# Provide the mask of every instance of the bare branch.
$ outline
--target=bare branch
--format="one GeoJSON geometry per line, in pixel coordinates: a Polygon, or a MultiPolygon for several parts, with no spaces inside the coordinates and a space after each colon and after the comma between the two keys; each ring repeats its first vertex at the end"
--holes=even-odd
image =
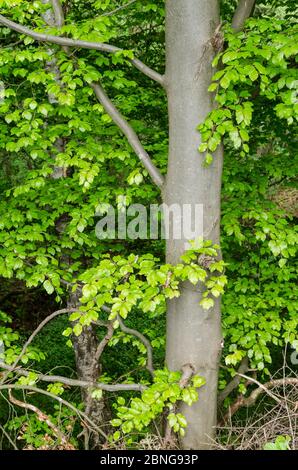
{"type": "Polygon", "coordinates": [[[95,432],[99,432],[106,440],[108,437],[85,413],[78,409],[73,405],[69,402],[54,394],[45,390],[36,387],[24,385],[12,384],[4,384],[0,386],[0,390],[8,390],[12,389],[19,390],[25,390],[45,395],[57,401],[61,404],[67,407],[73,411],[79,416],[85,420],[85,422],[89,424],[95,432]]]}
{"type": "Polygon", "coordinates": [[[96,320],[98,321],[92,321],[92,325],[93,324],[97,326],[102,327],[109,328],[110,322],[108,321],[96,320]]]}
{"type": "Polygon", "coordinates": [[[270,391],[271,389],[288,385],[298,386],[298,378],[292,377],[287,377],[280,379],[271,380],[264,384],[262,384],[258,381],[250,377],[243,374],[238,374],[244,378],[248,380],[246,381],[253,382],[259,386],[246,398],[240,395],[237,400],[230,406],[228,411],[220,424],[224,424],[226,422],[242,407],[248,407],[253,406],[258,398],[261,394],[266,393],[271,398],[279,404],[283,404],[283,400],[271,392],[270,391]]]}
{"type": "MultiPolygon", "coordinates": [[[[26,352],[26,351],[28,347],[35,337],[47,323],[53,319],[57,316],[63,314],[76,312],[78,310],[74,308],[66,308],[57,311],[46,317],[34,331],[24,345],[21,352],[11,367],[11,371],[13,371],[26,352]]],[[[4,383],[6,379],[8,374],[4,374],[4,375],[0,383],[4,383]]]]}
{"type": "Polygon", "coordinates": [[[248,360],[246,356],[241,362],[240,366],[239,367],[238,372],[233,378],[227,385],[223,391],[219,393],[218,398],[218,404],[220,404],[224,401],[226,397],[228,397],[233,390],[238,387],[239,384],[241,380],[241,376],[238,374],[242,374],[247,372],[249,367],[248,360]]]}
{"type": "MultiPolygon", "coordinates": [[[[22,34],[24,34],[40,42],[46,42],[62,46],[75,47],[96,50],[104,52],[114,53],[124,50],[115,46],[104,43],[96,42],[92,42],[81,40],[74,40],[74,39],[56,36],[44,33],[39,33],[30,29],[25,26],[8,19],[2,15],[0,15],[0,23],[13,30],[22,34]]],[[[165,86],[164,76],[153,70],[138,59],[131,59],[130,62],[140,71],[163,86],[165,86]]]]}
{"type": "Polygon", "coordinates": [[[129,2],[123,5],[118,7],[111,11],[103,13],[104,14],[100,15],[102,17],[107,16],[111,16],[127,8],[137,1],[138,0],[130,0],[129,2]]]}
{"type": "Polygon", "coordinates": [[[141,72],[145,75],[161,85],[164,88],[166,88],[166,84],[165,80],[164,75],[159,74],[159,73],[152,69],[141,61],[142,60],[136,59],[135,58],[130,60],[131,63],[141,72]]]}
{"type": "MultiPolygon", "coordinates": [[[[127,334],[137,337],[147,349],[147,362],[146,366],[149,372],[153,375],[154,375],[153,357],[152,348],[150,341],[140,332],[138,330],[132,329],[126,326],[120,316],[118,314],[117,318],[121,331],[122,331],[127,334]]],[[[111,313],[111,309],[105,305],[104,305],[100,308],[107,313],[111,313]]],[[[94,322],[100,326],[104,326],[108,327],[109,323],[107,322],[94,322]]]]}
{"type": "Polygon", "coordinates": [[[61,28],[64,24],[64,14],[61,2],[60,0],[42,0],[43,5],[44,4],[49,5],[49,8],[42,16],[45,21],[48,25],[58,27],[56,28],[61,28]]]}
{"type": "Polygon", "coordinates": [[[120,317],[118,315],[117,320],[119,323],[120,328],[124,333],[137,337],[147,349],[147,360],[146,367],[151,374],[154,375],[153,359],[152,348],[150,341],[141,333],[138,331],[134,329],[132,329],[126,326],[120,317]]]}
{"type": "Polygon", "coordinates": [[[114,328],[112,323],[108,323],[107,325],[107,329],[108,329],[107,333],[101,341],[98,346],[94,357],[94,366],[97,364],[105,348],[109,342],[112,337],[114,332],[114,328]]]}
{"type": "MultiPolygon", "coordinates": [[[[54,383],[58,382],[70,386],[74,386],[84,388],[92,388],[99,389],[110,392],[129,391],[144,391],[147,387],[140,384],[109,384],[97,382],[91,382],[82,380],[78,380],[56,375],[48,375],[36,373],[37,379],[44,382],[54,383]]],[[[8,365],[0,361],[0,368],[8,371],[8,373],[14,372],[18,375],[29,377],[30,371],[21,368],[17,368],[8,365]]]]}
{"type": "MultiPolygon", "coordinates": [[[[282,402],[281,401],[277,396],[270,392],[270,388],[272,388],[277,384],[276,381],[272,381],[268,382],[265,384],[260,383],[260,382],[253,378],[241,373],[237,373],[240,377],[245,378],[247,381],[255,383],[259,388],[261,391],[261,393],[265,392],[266,393],[274,400],[278,403],[282,402]]],[[[297,380],[296,384],[297,382],[298,384],[298,379],[294,379],[297,380]]],[[[281,384],[282,382],[284,380],[281,380],[281,384]]]]}
{"type": "Polygon", "coordinates": [[[239,0],[239,2],[234,14],[232,22],[232,27],[236,32],[242,30],[245,22],[251,15],[256,2],[256,0],[239,0]]]}
{"type": "Polygon", "coordinates": [[[67,445],[69,451],[70,450],[75,450],[74,446],[70,444],[67,438],[63,432],[50,420],[49,416],[42,412],[40,409],[33,405],[28,403],[23,402],[17,399],[12,395],[11,390],[9,390],[9,399],[11,403],[16,405],[20,407],[34,412],[36,415],[39,421],[44,422],[48,425],[48,427],[52,430],[56,437],[60,440],[62,445],[67,445]]]}
{"type": "Polygon", "coordinates": [[[13,448],[15,450],[19,450],[12,439],[11,439],[10,435],[9,435],[1,424],[0,422],[0,429],[13,448]]]}
{"type": "Polygon", "coordinates": [[[54,13],[56,26],[59,28],[63,26],[64,22],[64,14],[62,5],[60,0],[50,0],[54,13]]]}
{"type": "Polygon", "coordinates": [[[92,83],[91,86],[93,89],[97,98],[104,108],[108,115],[112,118],[115,123],[124,134],[127,138],[129,143],[134,150],[138,157],[145,167],[150,175],[155,184],[161,189],[164,184],[164,178],[158,169],[153,163],[148,154],[142,145],[137,135],[133,129],[126,120],[121,114],[109,98],[99,83],[92,83]]]}

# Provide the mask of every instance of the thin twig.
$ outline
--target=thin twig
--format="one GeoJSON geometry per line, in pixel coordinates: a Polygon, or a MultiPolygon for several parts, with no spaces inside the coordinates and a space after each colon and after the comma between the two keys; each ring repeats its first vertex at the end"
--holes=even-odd
{"type": "Polygon", "coordinates": [[[42,412],[40,409],[33,405],[28,403],[23,402],[15,398],[12,394],[11,390],[9,390],[9,399],[11,403],[20,407],[31,411],[35,413],[39,421],[44,422],[46,423],[48,427],[52,430],[56,437],[60,440],[62,445],[66,445],[66,443],[69,448],[71,446],[74,451],[74,448],[69,442],[67,438],[63,432],[50,420],[49,416],[42,412]]]}
{"type": "Polygon", "coordinates": [[[142,343],[146,348],[147,352],[147,360],[146,367],[151,374],[154,375],[153,356],[151,343],[150,342],[143,334],[136,330],[128,327],[124,324],[123,320],[122,320],[119,315],[117,318],[121,331],[129,335],[131,335],[137,337],[142,343]]]}
{"type": "MultiPolygon", "coordinates": [[[[78,310],[74,308],[66,308],[64,309],[58,310],[54,312],[43,320],[40,324],[34,331],[24,345],[21,352],[14,362],[11,367],[11,371],[13,371],[26,352],[27,349],[30,344],[36,336],[41,330],[45,325],[57,316],[63,314],[76,312],[78,310]]],[[[4,374],[0,383],[4,383],[7,378],[8,374],[4,374]]]]}
{"type": "Polygon", "coordinates": [[[277,379],[271,380],[264,384],[262,384],[257,380],[243,374],[238,374],[243,378],[258,385],[258,387],[246,398],[240,395],[237,400],[230,406],[228,411],[224,417],[220,425],[228,421],[240,408],[253,406],[261,394],[265,393],[269,396],[280,405],[281,405],[285,402],[269,390],[276,387],[288,385],[298,385],[298,378],[288,377],[289,378],[277,379]]]}
{"type": "Polygon", "coordinates": [[[15,444],[8,433],[6,431],[2,425],[1,424],[0,422],[0,428],[2,432],[6,438],[12,446],[14,450],[18,450],[17,446],[15,444]]]}
{"type": "Polygon", "coordinates": [[[102,436],[108,439],[108,437],[85,413],[78,409],[73,405],[69,402],[54,394],[45,390],[36,387],[24,385],[12,384],[5,384],[0,386],[0,390],[8,390],[12,389],[19,390],[25,390],[45,395],[55,400],[64,405],[73,411],[87,422],[95,432],[99,432],[102,436]]]}
{"type": "Polygon", "coordinates": [[[247,356],[243,358],[239,367],[238,372],[233,378],[226,386],[224,390],[219,393],[218,398],[218,404],[221,404],[230,394],[235,388],[237,388],[240,383],[241,379],[239,375],[247,372],[249,367],[248,360],[247,356]]]}
{"type": "MultiPolygon", "coordinates": [[[[252,392],[252,395],[258,391],[259,389],[260,391],[257,396],[261,393],[263,392],[267,393],[270,397],[278,403],[281,403],[281,400],[272,393],[271,393],[269,389],[272,388],[278,384],[277,380],[272,381],[268,382],[265,384],[260,383],[259,381],[253,378],[241,373],[236,374],[250,382],[252,382],[258,385],[258,389],[254,390],[254,392],[252,392]]],[[[283,379],[280,379],[280,383],[283,383],[283,379]]],[[[298,383],[298,379],[293,379],[297,381],[296,383],[298,383]]]]}
{"type": "Polygon", "coordinates": [[[101,17],[110,16],[111,16],[127,8],[137,1],[138,0],[130,0],[129,2],[123,5],[118,7],[111,11],[107,12],[104,13],[100,15],[101,17]]]}

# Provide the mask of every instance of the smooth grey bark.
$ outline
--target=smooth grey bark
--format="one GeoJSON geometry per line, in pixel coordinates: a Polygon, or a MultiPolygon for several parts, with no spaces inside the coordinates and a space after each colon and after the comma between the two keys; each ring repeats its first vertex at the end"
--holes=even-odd
{"type": "MultiPolygon", "coordinates": [[[[211,94],[207,91],[213,72],[211,65],[214,52],[210,41],[219,22],[219,0],[166,0],[166,83],[169,107],[169,152],[168,171],[164,191],[164,201],[168,204],[190,204],[194,210],[195,204],[203,204],[203,224],[198,229],[196,236],[202,236],[215,242],[219,242],[220,206],[220,199],[222,164],[222,148],[218,151],[211,166],[203,167],[203,156],[199,153],[200,135],[197,129],[198,124],[204,120],[213,106],[211,94]]],[[[202,449],[209,448],[214,434],[216,422],[218,371],[222,337],[221,332],[220,304],[217,300],[215,307],[207,311],[200,308],[201,287],[185,283],[181,288],[181,296],[168,302],[167,321],[167,340],[166,363],[171,370],[180,370],[187,362],[193,365],[197,373],[205,377],[206,385],[199,390],[199,401],[192,406],[182,405],[181,411],[186,417],[188,424],[185,436],[182,441],[182,446],[186,449],[202,449]]],[[[185,239],[176,240],[172,237],[167,242],[167,263],[177,263],[181,254],[185,251],[185,239]]],[[[174,223],[182,222],[176,219],[174,223]]]]}
{"type": "Polygon", "coordinates": [[[162,188],[164,183],[164,178],[157,167],[153,163],[133,128],[129,124],[127,121],[121,114],[109,98],[102,87],[100,83],[92,83],[91,86],[94,91],[97,98],[104,108],[107,113],[112,118],[114,122],[124,134],[126,136],[129,143],[135,152],[139,159],[147,170],[153,181],[159,188],[162,188]]]}
{"type": "Polygon", "coordinates": [[[252,14],[256,1],[257,0],[240,0],[235,11],[232,22],[232,26],[235,31],[240,31],[243,27],[246,20],[252,14]]]}

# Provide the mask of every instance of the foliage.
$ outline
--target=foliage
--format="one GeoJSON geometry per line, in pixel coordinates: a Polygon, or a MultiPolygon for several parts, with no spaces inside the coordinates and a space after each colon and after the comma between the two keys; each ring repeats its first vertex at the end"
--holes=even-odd
{"type": "MultiPolygon", "coordinates": [[[[205,381],[203,378],[197,375],[192,378],[190,383],[183,389],[179,384],[181,377],[181,372],[171,372],[166,369],[155,372],[154,377],[153,384],[143,392],[140,398],[133,398],[127,407],[124,397],[119,397],[115,406],[116,409],[117,419],[112,420],[112,425],[116,427],[120,427],[124,434],[128,434],[134,430],[142,431],[167,408],[170,412],[167,417],[170,427],[182,436],[184,435],[187,424],[185,417],[180,413],[175,413],[174,404],[181,400],[191,406],[193,402],[197,401],[198,397],[197,389],[204,385],[205,381]]],[[[116,441],[120,438],[120,432],[116,431],[113,436],[116,441]]]]}
{"type": "Polygon", "coordinates": [[[222,218],[222,248],[225,260],[228,285],[223,300],[223,322],[225,341],[224,357],[227,365],[236,366],[247,354],[252,367],[269,373],[268,365],[272,363],[272,351],[276,345],[282,347],[288,344],[297,349],[297,287],[295,281],[296,273],[297,231],[290,208],[277,206],[273,199],[275,188],[283,187],[285,191],[292,189],[297,167],[297,155],[295,151],[298,112],[297,103],[298,78],[296,63],[297,25],[282,19],[253,19],[248,20],[243,31],[236,34],[226,27],[225,33],[226,47],[214,60],[214,66],[220,66],[208,91],[216,93],[217,106],[199,127],[203,140],[199,151],[206,152],[205,163],[210,164],[213,158],[212,154],[224,138],[226,153],[223,181],[222,218]]]}
{"type": "Polygon", "coordinates": [[[290,446],[291,438],[288,436],[279,436],[274,440],[276,441],[268,443],[264,446],[264,450],[290,450],[290,446]]]}
{"type": "Polygon", "coordinates": [[[296,63],[297,51],[298,26],[290,24],[286,20],[260,19],[250,19],[246,24],[245,30],[237,34],[226,28],[225,37],[227,48],[216,56],[212,66],[223,65],[213,76],[213,82],[209,88],[210,92],[216,92],[215,100],[218,104],[217,108],[212,111],[204,122],[199,127],[202,137],[201,152],[208,152],[206,156],[206,163],[210,164],[212,160],[212,154],[220,144],[223,137],[227,136],[234,147],[243,157],[249,153],[249,132],[254,106],[253,99],[259,95],[267,100],[273,101],[276,114],[279,118],[287,120],[287,124],[291,125],[298,120],[298,102],[297,98],[298,78],[296,63]]]}
{"type": "MultiPolygon", "coordinates": [[[[36,414],[27,414],[23,415],[17,416],[10,420],[6,427],[11,432],[16,433],[16,439],[21,442],[26,450],[49,450],[59,448],[59,442],[53,431],[46,422],[39,419],[36,414]]],[[[70,442],[74,445],[78,445],[76,440],[72,435],[76,420],[71,411],[66,408],[62,408],[58,405],[55,405],[54,414],[48,417],[54,425],[61,427],[60,428],[65,434],[70,436],[70,442]]]]}
{"type": "MultiPolygon", "coordinates": [[[[22,348],[20,345],[20,334],[10,327],[8,325],[12,322],[12,318],[5,313],[0,310],[0,346],[2,345],[0,352],[0,361],[11,365],[16,360],[20,353],[22,348]]],[[[22,364],[27,364],[29,360],[38,362],[45,359],[44,353],[38,348],[30,346],[26,351],[21,360],[22,364]]]]}
{"type": "MultiPolygon", "coordinates": [[[[145,148],[162,172],[166,173],[168,144],[167,113],[164,93],[131,66],[130,58],[145,56],[148,64],[160,71],[164,70],[164,55],[161,51],[164,40],[164,1],[141,0],[117,15],[103,15],[124,2],[106,1],[73,2],[61,30],[46,25],[43,16],[48,7],[41,1],[0,0],[1,13],[23,24],[48,33],[80,39],[118,44],[124,51],[111,55],[92,50],[75,50],[71,55],[57,46],[39,43],[1,26],[3,45],[0,57],[0,77],[4,85],[4,98],[0,104],[0,159],[3,167],[0,174],[0,274],[2,278],[23,280],[27,288],[41,288],[58,302],[64,302],[69,294],[68,284],[75,284],[78,292],[82,289],[81,306],[70,318],[71,324],[62,327],[68,339],[83,332],[83,328],[105,317],[114,322],[115,332],[103,364],[117,359],[118,370],[102,371],[101,381],[119,380],[132,357],[128,344],[138,347],[138,365],[144,366],[146,349],[140,341],[119,331],[117,317],[139,324],[151,341],[154,352],[165,347],[159,321],[164,318],[166,300],[178,296],[181,281],[204,284],[205,291],[201,304],[208,310],[223,293],[223,325],[225,340],[223,359],[230,369],[221,371],[221,387],[225,385],[243,357],[248,356],[252,368],[267,375],[272,369],[272,355],[289,344],[298,350],[297,287],[295,282],[297,233],[293,211],[279,207],[276,198],[279,189],[293,189],[297,165],[296,135],[297,131],[297,23],[293,17],[294,2],[284,1],[277,12],[276,1],[258,5],[256,16],[247,22],[244,30],[236,34],[224,25],[224,46],[213,63],[218,68],[209,89],[218,105],[199,127],[203,141],[199,151],[205,154],[205,164],[211,165],[217,148],[224,140],[225,154],[222,200],[222,235],[221,246],[224,262],[219,259],[219,247],[205,240],[187,251],[175,267],[165,263],[163,241],[97,240],[94,228],[99,210],[107,204],[116,205],[119,212],[124,205],[136,202],[147,206],[160,201],[160,196],[129,144],[94,96],[90,83],[100,81],[113,101],[139,135],[145,148]],[[49,61],[54,61],[59,73],[59,81],[49,66],[49,61]],[[56,167],[63,168],[63,178],[54,178],[56,167]],[[103,312],[103,306],[111,308],[109,316],[103,312]],[[200,265],[204,256],[209,263],[200,265]]],[[[179,387],[180,373],[157,369],[152,383],[140,397],[119,397],[114,406],[116,417],[113,424],[126,434],[134,430],[143,432],[160,413],[167,408],[169,425],[183,436],[186,419],[171,407],[181,399],[189,404],[197,399],[197,388],[204,383],[199,377],[184,389],[179,387]]],[[[3,360],[11,365],[21,351],[19,335],[6,314],[0,312],[0,338],[5,346],[3,360]]],[[[22,416],[11,423],[11,429],[23,429],[22,439],[37,448],[43,445],[44,434],[51,434],[45,425],[32,416],[28,426],[22,416]]],[[[46,331],[47,336],[35,347],[30,346],[22,359],[23,364],[40,361],[57,334],[46,331]]],[[[63,354],[55,343],[54,356],[37,366],[47,372],[63,354]]],[[[223,20],[230,19],[235,3],[223,1],[223,20]]],[[[66,393],[60,383],[50,384],[48,390],[55,394],[66,393]]],[[[18,379],[21,384],[35,384],[36,376],[32,371],[30,377],[18,379]]],[[[288,446],[287,437],[281,437],[269,446],[288,446]]],[[[133,381],[137,374],[129,371],[125,377],[125,384],[133,381]]],[[[72,353],[64,358],[73,366],[72,353]]],[[[117,430],[113,439],[118,440],[122,432],[117,430]]],[[[101,399],[101,390],[94,397],[101,399]]]]}
{"type": "Polygon", "coordinates": [[[132,254],[126,259],[120,256],[111,258],[107,256],[100,262],[96,268],[92,268],[80,276],[79,280],[84,282],[82,290],[81,305],[79,311],[70,315],[70,321],[76,323],[73,329],[69,327],[64,332],[64,336],[70,336],[72,332],[78,336],[82,331],[83,326],[87,326],[98,320],[100,308],[110,306],[111,310],[108,320],[116,320],[113,326],[117,327],[117,315],[125,319],[133,308],[137,307],[142,311],[149,314],[153,317],[163,314],[165,310],[165,300],[179,296],[179,282],[189,280],[194,286],[200,282],[204,284],[206,288],[201,304],[207,310],[214,305],[213,297],[218,297],[223,293],[223,289],[226,283],[226,278],[222,273],[226,264],[222,261],[216,261],[219,246],[213,245],[211,241],[198,240],[193,248],[185,252],[181,258],[183,262],[173,266],[166,264],[158,265],[159,260],[155,259],[153,255],[149,254],[141,256],[132,254]],[[203,268],[200,264],[200,256],[207,256],[211,259],[208,268],[203,268]]]}

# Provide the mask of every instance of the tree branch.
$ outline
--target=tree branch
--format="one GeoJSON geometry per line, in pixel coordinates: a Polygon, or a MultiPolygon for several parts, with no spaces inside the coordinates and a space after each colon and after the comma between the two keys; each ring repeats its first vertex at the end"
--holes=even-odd
{"type": "Polygon", "coordinates": [[[234,14],[232,22],[232,27],[236,32],[242,30],[245,22],[250,16],[252,14],[256,1],[257,0],[239,0],[239,2],[234,14]]]}
{"type": "Polygon", "coordinates": [[[138,0],[130,0],[130,1],[123,5],[118,7],[111,11],[107,12],[104,13],[100,15],[102,17],[107,16],[111,16],[127,8],[137,1],[138,0]]]}
{"type": "Polygon", "coordinates": [[[57,27],[60,28],[64,25],[64,14],[62,5],[60,0],[50,0],[51,4],[52,4],[52,8],[54,12],[55,22],[57,27]]]}
{"type": "Polygon", "coordinates": [[[129,143],[146,169],[150,175],[155,184],[161,189],[164,184],[164,178],[158,169],[153,163],[148,154],[142,145],[137,135],[133,129],[126,120],[121,114],[109,98],[99,83],[93,83],[90,85],[94,91],[97,98],[104,108],[107,113],[127,138],[129,143]]]}
{"type": "MultiPolygon", "coordinates": [[[[264,384],[261,383],[255,379],[246,375],[241,373],[236,374],[250,382],[254,383],[259,386],[257,390],[261,390],[259,391],[257,396],[261,393],[265,392],[266,393],[274,400],[278,403],[282,402],[281,401],[281,400],[272,393],[269,390],[278,384],[283,383],[284,379],[281,379],[279,383],[277,380],[273,380],[264,384]]],[[[295,379],[297,384],[298,383],[298,379],[295,379]]]]}
{"type": "Polygon", "coordinates": [[[224,390],[219,393],[218,398],[218,404],[221,404],[230,394],[235,388],[237,388],[241,380],[241,376],[238,374],[242,374],[247,372],[249,367],[248,360],[247,356],[241,361],[241,363],[239,367],[238,372],[233,378],[227,385],[224,390]]]}
{"type": "Polygon", "coordinates": [[[42,412],[40,409],[33,405],[28,403],[23,402],[17,399],[12,395],[11,390],[9,390],[9,399],[11,403],[25,409],[32,411],[36,414],[39,421],[44,422],[45,422],[55,435],[60,441],[62,445],[66,445],[68,446],[68,450],[75,450],[75,448],[69,442],[69,441],[63,432],[50,420],[49,416],[42,412]]]}
{"type": "Polygon", "coordinates": [[[238,374],[244,378],[248,380],[246,381],[253,382],[259,386],[246,398],[240,395],[237,400],[230,406],[228,411],[222,420],[221,425],[227,422],[240,408],[245,406],[248,407],[253,406],[258,398],[261,394],[265,393],[269,396],[280,405],[284,402],[269,390],[278,387],[284,387],[285,385],[289,385],[298,386],[298,378],[293,377],[271,380],[264,384],[262,384],[258,381],[250,377],[243,374],[238,374]]]}
{"type": "MultiPolygon", "coordinates": [[[[0,23],[9,28],[15,31],[28,36],[40,42],[46,42],[62,46],[75,47],[96,50],[104,52],[114,53],[124,50],[115,46],[104,43],[96,42],[92,42],[81,40],[74,40],[74,39],[56,36],[44,33],[39,33],[30,29],[25,26],[8,19],[2,15],[0,15],[0,23]]],[[[164,87],[165,83],[164,76],[153,70],[138,59],[130,59],[130,61],[138,70],[164,87]]]]}
{"type": "Polygon", "coordinates": [[[192,364],[188,363],[186,364],[181,367],[182,375],[179,384],[181,388],[185,388],[188,384],[195,372],[195,368],[192,364]]]}
{"type": "Polygon", "coordinates": [[[150,341],[141,333],[139,331],[127,327],[119,316],[117,318],[121,331],[129,335],[131,335],[137,337],[147,349],[147,360],[146,367],[151,374],[152,375],[154,375],[153,359],[152,348],[150,341]]]}
{"type": "Polygon", "coordinates": [[[19,450],[11,438],[10,435],[9,435],[1,424],[0,422],[0,429],[13,448],[15,450],[19,450]]]}
{"type": "Polygon", "coordinates": [[[12,389],[19,390],[25,390],[33,392],[42,394],[51,398],[55,400],[64,405],[73,411],[82,418],[83,417],[87,424],[88,422],[95,432],[99,432],[104,438],[108,440],[108,436],[83,412],[77,408],[69,402],[54,394],[45,390],[36,387],[24,385],[12,384],[4,384],[0,386],[0,390],[8,390],[12,389]]]}
{"type": "MultiPolygon", "coordinates": [[[[154,375],[153,357],[152,348],[150,341],[140,332],[134,329],[128,328],[124,323],[120,316],[118,314],[117,319],[121,331],[125,333],[136,337],[143,343],[147,350],[147,362],[146,366],[149,372],[153,375],[154,375]]],[[[107,313],[111,313],[111,309],[105,305],[104,305],[100,308],[107,313]]],[[[106,326],[110,323],[96,322],[99,326],[106,326]]]]}
{"type": "Polygon", "coordinates": [[[97,364],[105,348],[109,342],[112,337],[114,332],[114,328],[112,323],[108,323],[106,326],[108,331],[107,332],[107,333],[101,341],[98,346],[94,357],[94,363],[93,361],[94,366],[97,364]]]}
{"type": "MultiPolygon", "coordinates": [[[[24,345],[21,352],[11,367],[11,371],[13,371],[17,365],[24,355],[28,347],[35,337],[47,323],[53,319],[57,316],[63,314],[76,312],[79,309],[71,308],[66,308],[54,312],[43,320],[30,336],[24,345]]],[[[8,374],[4,374],[4,375],[0,383],[4,383],[6,379],[8,374]]]]}
{"type": "MultiPolygon", "coordinates": [[[[92,382],[81,380],[73,379],[61,376],[52,375],[48,375],[36,373],[37,379],[44,382],[54,383],[58,382],[70,386],[74,386],[84,388],[94,388],[99,389],[110,392],[129,391],[144,391],[147,387],[140,384],[109,384],[97,382],[92,382]]],[[[0,361],[0,368],[8,371],[8,373],[14,372],[18,375],[29,377],[30,371],[21,368],[17,368],[8,365],[0,361]]]]}

